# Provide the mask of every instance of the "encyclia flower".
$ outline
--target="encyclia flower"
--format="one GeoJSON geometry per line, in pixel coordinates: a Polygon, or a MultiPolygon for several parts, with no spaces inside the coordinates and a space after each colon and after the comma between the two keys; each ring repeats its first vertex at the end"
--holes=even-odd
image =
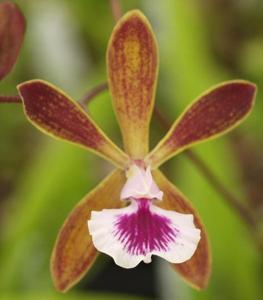
{"type": "Polygon", "coordinates": [[[153,109],[158,69],[158,55],[157,44],[151,26],[145,16],[139,10],[132,10],[123,16],[115,26],[108,45],[107,54],[108,81],[113,105],[122,134],[125,152],[115,145],[94,122],[81,106],[60,90],[52,85],[41,80],[32,80],[19,85],[18,90],[23,102],[24,112],[31,123],[45,133],[57,138],[74,143],[92,151],[113,163],[117,168],[103,181],[77,204],[64,223],[57,238],[51,260],[51,271],[56,288],[61,291],[66,291],[81,279],[93,264],[99,251],[111,255],[117,264],[126,268],[135,267],[140,261],[151,262],[151,255],[158,255],[168,260],[181,276],[196,288],[204,288],[209,280],[211,259],[206,231],[197,213],[183,194],[159,171],[158,167],[170,158],[195,144],[217,137],[238,125],[251,111],[254,101],[256,89],[255,85],[243,80],[229,81],[214,87],[200,96],[183,112],[164,137],[152,151],[148,152],[149,127],[153,109]]]}

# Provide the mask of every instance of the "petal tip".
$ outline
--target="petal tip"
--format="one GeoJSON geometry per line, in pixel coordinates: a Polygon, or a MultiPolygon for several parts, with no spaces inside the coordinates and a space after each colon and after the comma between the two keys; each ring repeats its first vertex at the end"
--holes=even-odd
{"type": "Polygon", "coordinates": [[[241,88],[245,90],[245,89],[249,92],[250,92],[253,99],[254,99],[255,95],[257,91],[257,84],[254,83],[250,81],[242,79],[236,79],[234,80],[226,81],[218,84],[214,86],[210,89],[206,92],[208,92],[216,88],[218,88],[223,87],[228,85],[231,86],[231,85],[234,86],[241,88]]]}
{"type": "Polygon", "coordinates": [[[236,93],[238,93],[238,89],[241,95],[243,91],[243,97],[246,98],[247,102],[251,104],[249,105],[248,106],[246,114],[245,112],[242,119],[241,117],[241,120],[244,120],[250,113],[255,103],[257,92],[257,85],[254,83],[247,80],[241,79],[235,79],[237,80],[227,81],[222,83],[215,87],[224,87],[224,85],[228,86],[226,85],[232,86],[236,88],[236,93]]]}
{"type": "Polygon", "coordinates": [[[122,18],[120,20],[122,19],[135,17],[141,19],[145,20],[146,19],[148,21],[146,17],[141,10],[137,9],[133,9],[124,14],[122,18]]]}
{"type": "Polygon", "coordinates": [[[22,101],[24,101],[23,96],[23,92],[25,92],[27,88],[30,88],[30,86],[33,86],[38,84],[43,85],[51,86],[52,85],[48,82],[40,79],[33,79],[31,80],[25,81],[21,83],[19,83],[16,87],[18,91],[18,92],[22,99],[22,101]]]}
{"type": "Polygon", "coordinates": [[[152,27],[148,19],[142,11],[138,9],[134,9],[127,12],[119,19],[114,28],[113,32],[117,30],[121,26],[123,26],[123,23],[136,21],[136,20],[142,23],[152,31],[152,27]]]}
{"type": "Polygon", "coordinates": [[[53,284],[56,290],[60,292],[65,293],[69,288],[68,284],[64,281],[62,280],[62,276],[61,272],[59,272],[58,268],[55,262],[55,248],[54,250],[51,257],[50,264],[50,271],[53,284]]]}

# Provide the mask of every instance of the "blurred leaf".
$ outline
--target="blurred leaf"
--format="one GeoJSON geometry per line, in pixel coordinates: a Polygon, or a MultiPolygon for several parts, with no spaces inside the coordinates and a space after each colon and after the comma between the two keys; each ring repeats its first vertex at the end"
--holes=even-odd
{"type": "Polygon", "coordinates": [[[34,159],[28,169],[21,183],[18,187],[12,198],[12,213],[6,224],[5,238],[2,242],[0,259],[1,265],[1,274],[0,289],[21,289],[23,290],[52,287],[50,280],[49,269],[49,258],[51,251],[57,232],[68,213],[77,202],[85,195],[96,180],[96,173],[89,171],[94,167],[86,151],[78,149],[76,147],[57,142],[50,142],[45,145],[41,145],[39,156],[34,159]]]}
{"type": "Polygon", "coordinates": [[[147,300],[147,298],[132,296],[113,294],[114,295],[99,293],[88,293],[82,294],[78,293],[58,294],[28,294],[22,295],[24,294],[17,294],[11,293],[9,294],[5,294],[1,295],[1,300],[55,300],[87,300],[85,299],[94,300],[124,300],[122,299],[129,300],[147,300]]]}

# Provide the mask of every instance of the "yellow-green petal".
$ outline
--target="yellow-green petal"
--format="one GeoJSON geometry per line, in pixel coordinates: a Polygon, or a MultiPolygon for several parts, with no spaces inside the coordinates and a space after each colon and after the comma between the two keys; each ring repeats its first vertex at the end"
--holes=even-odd
{"type": "Polygon", "coordinates": [[[91,211],[99,211],[105,208],[119,208],[124,204],[120,200],[120,195],[121,189],[126,180],[124,172],[120,170],[116,170],[111,174],[77,204],[65,221],[58,235],[53,251],[51,261],[51,271],[54,284],[57,290],[64,292],[66,291],[78,282],[86,273],[94,263],[98,253],[93,244],[92,239],[89,233],[87,223],[91,215],[91,211]]]}
{"type": "Polygon", "coordinates": [[[158,53],[156,40],[150,24],[145,16],[138,10],[132,10],[123,16],[116,25],[112,33],[109,43],[107,53],[107,60],[109,87],[112,97],[113,105],[122,133],[125,151],[134,159],[141,159],[148,153],[149,135],[149,128],[154,102],[158,68],[158,53]]]}

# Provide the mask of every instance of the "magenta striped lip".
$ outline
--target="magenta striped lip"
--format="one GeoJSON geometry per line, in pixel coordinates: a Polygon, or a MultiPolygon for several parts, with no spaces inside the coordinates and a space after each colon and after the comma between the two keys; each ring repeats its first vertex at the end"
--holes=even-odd
{"type": "Polygon", "coordinates": [[[146,198],[142,198],[140,199],[136,199],[137,210],[133,213],[127,214],[122,214],[118,215],[114,224],[114,236],[123,244],[124,250],[128,252],[131,255],[145,255],[153,251],[168,251],[170,243],[174,242],[179,231],[179,230],[173,227],[170,219],[164,216],[159,215],[151,211],[150,207],[152,201],[146,198]]]}

